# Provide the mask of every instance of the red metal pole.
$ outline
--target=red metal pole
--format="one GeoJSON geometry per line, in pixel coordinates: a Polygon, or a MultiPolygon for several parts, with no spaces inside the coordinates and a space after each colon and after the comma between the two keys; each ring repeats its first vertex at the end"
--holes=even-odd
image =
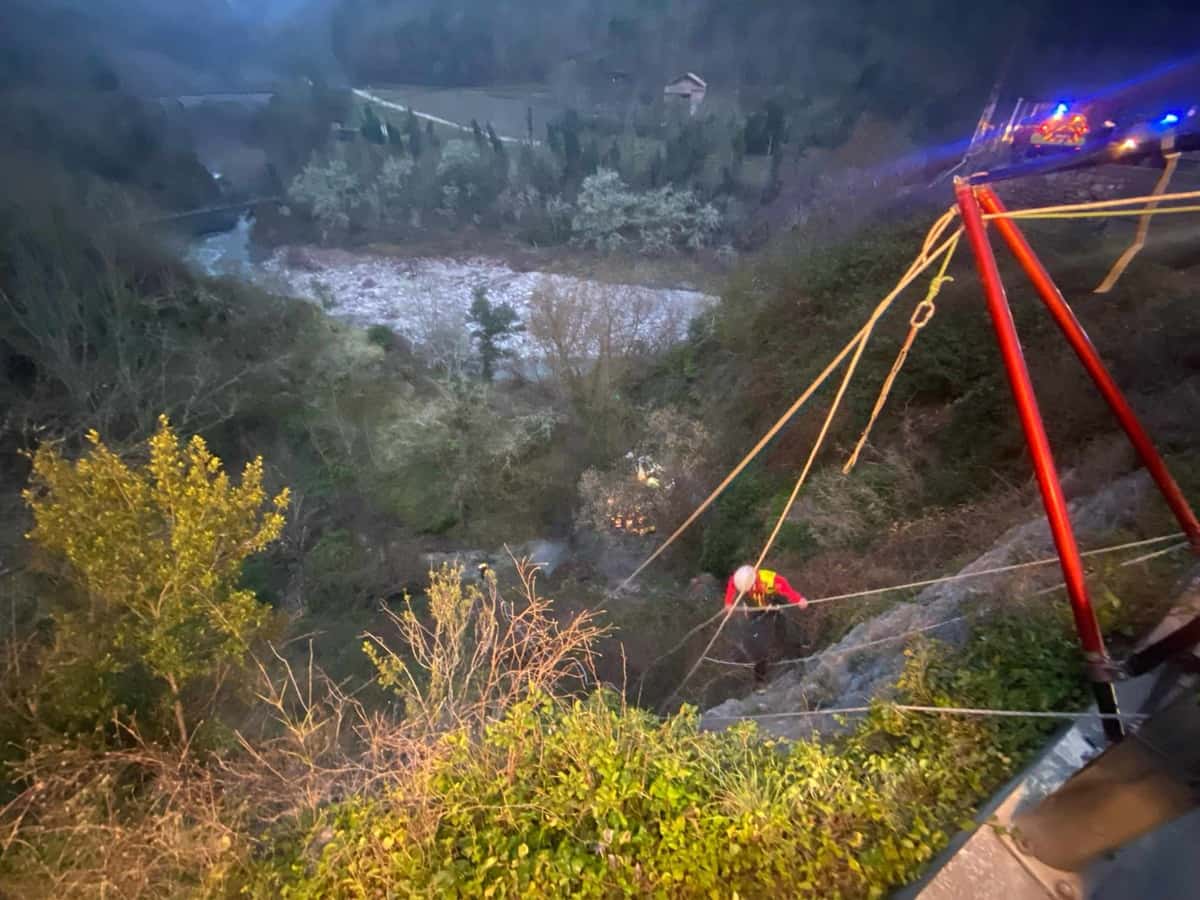
{"type": "MultiPolygon", "coordinates": [[[[1085,654],[1099,710],[1103,714],[1115,715],[1118,709],[1109,660],[1101,631],[1089,598],[1082,561],[1069,518],[1066,501],[999,271],[986,232],[981,210],[971,185],[957,178],[955,188],[966,237],[973,251],[999,346],[1034,466],[1051,530],[1058,553],[1078,635],[1085,654]]],[[[1107,718],[1103,724],[1109,740],[1120,740],[1124,733],[1119,719],[1107,718]]]]}
{"type": "MultiPolygon", "coordinates": [[[[993,221],[997,230],[1033,284],[1039,296],[1110,407],[1188,538],[1195,552],[1200,553],[1200,525],[1191,506],[1172,476],[1150,437],[1106,368],[1085,331],[1014,220],[1001,217],[993,221]]],[[[985,213],[1002,213],[1007,209],[989,185],[976,189],[977,198],[985,213]]]]}

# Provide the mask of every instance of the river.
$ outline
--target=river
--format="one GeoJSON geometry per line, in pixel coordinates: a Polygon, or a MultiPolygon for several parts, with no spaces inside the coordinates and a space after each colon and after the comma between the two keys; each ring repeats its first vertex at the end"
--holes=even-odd
{"type": "MultiPolygon", "coordinates": [[[[420,256],[407,257],[311,246],[281,247],[259,260],[251,251],[251,223],[244,218],[230,231],[201,237],[187,246],[186,261],[207,274],[243,278],[268,289],[317,302],[332,316],[361,326],[384,325],[406,338],[415,349],[443,351],[447,344],[462,344],[470,331],[466,316],[478,289],[483,289],[492,303],[509,303],[523,322],[528,318],[531,299],[538,290],[550,289],[616,308],[625,327],[636,328],[639,337],[654,347],[684,338],[689,320],[712,304],[716,298],[691,290],[604,283],[555,274],[514,270],[502,260],[482,256],[467,258],[420,256]]],[[[528,335],[518,335],[513,348],[519,357],[528,358],[534,351],[528,335]]]]}

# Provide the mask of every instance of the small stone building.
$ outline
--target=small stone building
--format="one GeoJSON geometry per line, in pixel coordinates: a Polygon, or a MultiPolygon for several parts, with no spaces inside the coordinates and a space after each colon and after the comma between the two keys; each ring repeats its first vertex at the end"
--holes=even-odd
{"type": "Polygon", "coordinates": [[[707,92],[707,83],[696,74],[689,72],[668,83],[664,89],[665,100],[669,103],[687,104],[689,116],[694,116],[704,100],[707,92]]]}

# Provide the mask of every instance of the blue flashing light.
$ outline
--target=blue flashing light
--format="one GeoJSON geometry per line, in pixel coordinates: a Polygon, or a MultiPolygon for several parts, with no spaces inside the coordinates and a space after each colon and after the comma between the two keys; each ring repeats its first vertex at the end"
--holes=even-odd
{"type": "Polygon", "coordinates": [[[1054,113],[1054,118],[1061,118],[1066,114],[1069,108],[1067,103],[1060,102],[1055,108],[1054,113]]]}
{"type": "Polygon", "coordinates": [[[1167,112],[1160,120],[1159,124],[1161,125],[1168,126],[1176,124],[1180,121],[1180,116],[1173,112],[1167,112]]]}

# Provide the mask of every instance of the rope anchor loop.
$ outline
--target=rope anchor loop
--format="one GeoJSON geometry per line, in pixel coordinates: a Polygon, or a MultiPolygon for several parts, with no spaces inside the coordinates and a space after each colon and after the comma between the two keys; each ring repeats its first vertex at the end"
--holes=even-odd
{"type": "Polygon", "coordinates": [[[951,282],[955,280],[951,277],[946,276],[935,280],[931,286],[929,295],[917,305],[910,319],[910,326],[916,330],[921,330],[927,325],[936,313],[937,309],[934,299],[939,291],[943,282],[951,282]]]}
{"type": "Polygon", "coordinates": [[[895,382],[912,348],[919,333],[932,319],[937,312],[936,299],[944,285],[954,281],[953,277],[946,274],[957,247],[958,236],[956,234],[943,258],[940,268],[931,281],[926,296],[916,306],[910,318],[909,330],[890,371],[883,384],[869,419],[852,453],[843,467],[842,472],[847,475],[855,468],[878,419],[889,397],[895,382]]]}

